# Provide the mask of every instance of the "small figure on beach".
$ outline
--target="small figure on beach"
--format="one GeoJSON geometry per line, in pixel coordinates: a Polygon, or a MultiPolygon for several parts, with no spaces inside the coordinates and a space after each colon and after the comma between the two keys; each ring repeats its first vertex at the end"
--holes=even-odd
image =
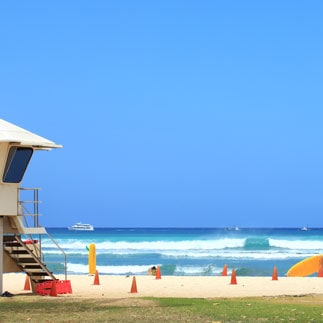
{"type": "Polygon", "coordinates": [[[154,265],[153,267],[149,268],[148,271],[148,275],[154,275],[155,277],[157,269],[154,265]]]}

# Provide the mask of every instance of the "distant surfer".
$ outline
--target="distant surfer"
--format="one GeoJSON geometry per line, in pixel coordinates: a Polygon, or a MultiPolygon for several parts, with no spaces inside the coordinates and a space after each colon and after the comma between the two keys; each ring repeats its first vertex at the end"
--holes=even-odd
{"type": "Polygon", "coordinates": [[[156,274],[157,268],[154,266],[148,269],[148,275],[152,275],[155,276],[156,274]]]}

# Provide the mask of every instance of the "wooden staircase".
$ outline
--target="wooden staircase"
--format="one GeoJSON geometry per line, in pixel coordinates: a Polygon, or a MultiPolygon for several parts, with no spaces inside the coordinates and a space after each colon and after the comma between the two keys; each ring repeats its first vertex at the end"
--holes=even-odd
{"type": "Polygon", "coordinates": [[[6,235],[3,242],[4,250],[9,256],[17,265],[18,267],[30,277],[31,283],[33,287],[33,292],[36,285],[43,282],[56,280],[56,279],[52,272],[50,272],[46,266],[46,264],[42,262],[40,252],[37,241],[33,240],[23,242],[20,235],[6,235]]]}
{"type": "Polygon", "coordinates": [[[38,199],[38,188],[19,188],[18,192],[17,207],[17,215],[4,217],[3,247],[5,259],[5,272],[25,272],[30,279],[32,292],[41,295],[50,295],[53,284],[57,287],[55,293],[59,294],[72,293],[71,285],[67,277],[66,254],[46,230],[46,229],[39,224],[39,217],[38,206],[40,202],[38,199]],[[47,267],[44,261],[44,255],[42,252],[42,235],[46,235],[49,242],[53,244],[61,253],[63,257],[65,280],[58,280],[47,267]],[[39,240],[34,240],[33,236],[37,235],[39,240]],[[23,194],[23,200],[21,194],[23,194]],[[33,196],[29,196],[31,193],[33,196]]]}

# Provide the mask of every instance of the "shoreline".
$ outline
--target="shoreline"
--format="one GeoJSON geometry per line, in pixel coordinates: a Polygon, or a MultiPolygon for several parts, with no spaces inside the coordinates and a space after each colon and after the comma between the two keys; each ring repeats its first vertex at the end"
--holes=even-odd
{"type": "MultiPolygon", "coordinates": [[[[169,297],[192,298],[232,298],[255,297],[293,296],[316,295],[323,295],[323,278],[319,277],[278,277],[278,280],[272,280],[272,277],[249,277],[245,276],[237,277],[237,284],[231,284],[231,276],[162,276],[161,279],[156,279],[155,276],[119,276],[99,275],[99,285],[94,285],[95,275],[83,275],[70,275],[66,278],[71,281],[72,290],[72,294],[61,294],[57,296],[72,298],[88,299],[95,298],[112,298],[114,299],[148,297],[169,297]],[[131,293],[132,284],[135,279],[137,289],[137,293],[131,293]]],[[[15,295],[31,294],[31,291],[25,291],[24,288],[26,277],[25,273],[7,273],[3,275],[3,291],[8,291],[15,295]]],[[[57,279],[64,280],[64,275],[57,275],[57,279]]]]}

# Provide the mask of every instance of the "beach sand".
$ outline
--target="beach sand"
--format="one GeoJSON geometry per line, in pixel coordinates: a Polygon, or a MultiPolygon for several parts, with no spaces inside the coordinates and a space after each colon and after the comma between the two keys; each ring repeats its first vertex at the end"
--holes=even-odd
{"type": "MultiPolygon", "coordinates": [[[[117,299],[135,297],[172,297],[195,298],[221,298],[275,296],[297,296],[315,294],[319,294],[323,295],[323,278],[315,277],[278,277],[278,280],[272,280],[272,277],[237,277],[237,284],[231,284],[231,276],[162,276],[161,279],[156,279],[155,276],[136,276],[137,293],[130,293],[133,280],[133,276],[119,276],[99,275],[99,285],[94,285],[94,276],[84,275],[71,275],[67,277],[71,282],[73,294],[57,295],[62,297],[85,298],[113,298],[117,299]]],[[[22,273],[12,273],[3,275],[3,291],[8,291],[14,295],[18,295],[32,293],[24,290],[26,275],[22,273]]],[[[56,278],[64,279],[63,275],[56,278]]]]}

